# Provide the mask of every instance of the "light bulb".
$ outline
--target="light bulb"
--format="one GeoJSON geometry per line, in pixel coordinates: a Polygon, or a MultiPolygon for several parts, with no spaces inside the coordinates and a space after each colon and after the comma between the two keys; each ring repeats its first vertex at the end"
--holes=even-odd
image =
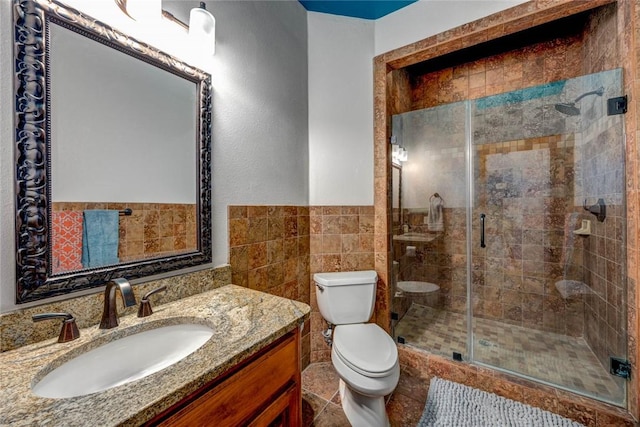
{"type": "Polygon", "coordinates": [[[211,55],[215,54],[215,19],[212,14],[202,7],[205,3],[201,2],[201,7],[192,9],[190,13],[189,28],[189,36],[195,44],[206,51],[210,51],[211,55]]]}

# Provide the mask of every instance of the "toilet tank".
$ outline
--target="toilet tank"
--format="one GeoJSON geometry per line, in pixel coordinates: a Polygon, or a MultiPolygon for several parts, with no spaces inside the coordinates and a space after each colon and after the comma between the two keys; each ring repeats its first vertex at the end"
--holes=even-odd
{"type": "Polygon", "coordinates": [[[316,285],[316,298],[320,312],[324,319],[333,324],[338,324],[366,323],[372,316],[375,304],[377,276],[376,271],[357,271],[355,272],[341,272],[319,273],[314,274],[314,281],[316,285]]]}

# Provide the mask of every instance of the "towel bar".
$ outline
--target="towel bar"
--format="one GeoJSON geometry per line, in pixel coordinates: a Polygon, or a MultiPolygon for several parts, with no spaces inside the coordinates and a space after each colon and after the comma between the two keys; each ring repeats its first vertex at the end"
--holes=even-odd
{"type": "Polygon", "coordinates": [[[123,210],[119,210],[119,215],[123,215],[128,216],[132,215],[132,209],[128,208],[127,208],[123,210]]]}

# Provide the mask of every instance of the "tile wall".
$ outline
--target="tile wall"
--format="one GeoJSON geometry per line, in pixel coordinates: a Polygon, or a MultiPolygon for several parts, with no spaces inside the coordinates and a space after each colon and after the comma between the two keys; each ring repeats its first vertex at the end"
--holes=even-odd
{"type": "Polygon", "coordinates": [[[582,41],[580,36],[567,36],[550,41],[538,43],[522,48],[480,59],[441,70],[414,77],[412,83],[411,110],[419,109],[471,99],[475,99],[578,76],[582,73],[581,63],[582,51],[582,41]]]}
{"type": "MultiPolygon", "coordinates": [[[[414,280],[434,283],[440,287],[440,297],[436,307],[460,313],[466,313],[467,293],[466,287],[467,279],[466,208],[445,208],[443,210],[443,232],[435,234],[435,239],[427,243],[421,243],[394,241],[393,246],[393,252],[394,260],[399,261],[401,267],[398,280],[414,280]],[[416,257],[407,256],[407,246],[416,246],[416,257]]],[[[428,234],[427,226],[423,223],[426,215],[423,210],[416,212],[406,209],[403,215],[413,232],[428,234]]]]}
{"type": "MultiPolygon", "coordinates": [[[[487,249],[481,250],[474,246],[472,279],[475,316],[502,321],[520,326],[582,337],[584,329],[584,297],[579,295],[564,299],[554,287],[555,282],[562,279],[583,280],[583,239],[566,233],[569,228],[575,228],[582,218],[591,219],[572,205],[574,185],[573,156],[574,144],[573,135],[545,137],[478,145],[474,156],[477,160],[475,212],[487,212],[491,220],[487,222],[487,249]],[[520,182],[503,175],[515,170],[531,173],[527,180],[528,188],[522,188],[520,182]],[[554,188],[554,197],[544,197],[539,194],[548,188],[554,188]],[[548,165],[541,171],[537,167],[545,161],[534,157],[546,155],[548,165]],[[535,175],[545,170],[545,176],[535,175]],[[547,182],[546,171],[552,179],[547,182]],[[527,167],[534,164],[536,168],[532,170],[527,167]]],[[[418,257],[406,258],[406,244],[394,241],[394,259],[401,260],[400,280],[418,280],[437,283],[441,289],[441,308],[460,313],[466,312],[466,208],[444,208],[445,225],[443,233],[431,242],[418,246],[418,257]]],[[[404,215],[412,231],[427,232],[424,222],[425,213],[406,209],[404,215]]],[[[473,223],[474,242],[479,240],[479,225],[477,220],[473,223]]]]}
{"type": "MultiPolygon", "coordinates": [[[[374,250],[374,211],[372,206],[310,206],[310,215],[311,251],[310,273],[350,271],[375,269],[373,250],[374,250]]],[[[313,334],[311,338],[311,362],[330,361],[330,348],[325,342],[319,332],[327,328],[326,323],[319,312],[315,297],[316,288],[312,285],[311,296],[311,329],[313,334]]]]}
{"type": "MultiPolygon", "coordinates": [[[[573,140],[552,133],[565,130],[565,118],[559,114],[541,115],[539,126],[523,126],[523,111],[505,113],[502,108],[482,108],[479,104],[474,109],[473,128],[477,162],[475,180],[484,184],[476,185],[475,193],[479,195],[476,206],[478,212],[488,212],[493,220],[488,223],[488,250],[474,252],[474,315],[528,327],[580,337],[584,330],[584,297],[564,299],[554,287],[554,283],[562,278],[565,272],[562,256],[570,248],[562,243],[570,243],[573,258],[579,259],[582,241],[563,242],[563,230],[572,224],[567,223],[574,199],[573,140]],[[530,173],[526,180],[527,188],[514,177],[504,175],[516,170],[530,173]],[[544,164],[549,175],[538,173],[528,165],[544,164]],[[510,138],[523,134],[530,137],[515,140],[510,138]],[[507,157],[513,157],[511,164],[504,165],[507,157]],[[552,189],[553,197],[542,196],[552,189]]],[[[485,97],[580,76],[583,70],[584,35],[580,32],[452,67],[412,77],[411,86],[411,110],[421,109],[448,104],[444,108],[456,110],[454,102],[485,97]]],[[[402,280],[423,280],[437,283],[442,290],[444,308],[459,312],[466,311],[466,247],[464,239],[465,215],[464,208],[445,208],[447,224],[445,234],[419,252],[419,262],[411,262],[402,272],[402,280]]],[[[463,150],[457,147],[464,138],[464,129],[449,122],[447,115],[424,120],[432,126],[422,125],[420,131],[429,133],[428,148],[439,152],[438,160],[430,151],[430,160],[438,164],[425,166],[425,174],[455,172],[459,178],[463,166],[446,168],[455,160],[449,150],[463,150]],[[445,128],[449,131],[439,137],[445,128]]],[[[441,182],[438,190],[452,206],[463,205],[465,199],[441,182]]],[[[407,216],[412,230],[419,231],[423,222],[423,214],[409,212],[407,216]]],[[[422,114],[439,115],[435,108],[422,114]]],[[[475,237],[479,237],[477,220],[474,226],[475,237]]],[[[414,123],[419,119],[414,111],[411,118],[414,123]]],[[[536,105],[537,110],[544,111],[543,105],[536,105]]],[[[427,181],[439,182],[438,176],[427,181]]],[[[456,177],[445,179],[455,183],[456,177]]],[[[465,188],[464,183],[459,183],[458,188],[465,188]]],[[[531,104],[541,103],[534,98],[531,104]]]]}
{"type": "Polygon", "coordinates": [[[625,358],[627,353],[626,315],[625,311],[626,305],[624,287],[624,275],[625,261],[622,255],[621,244],[624,240],[624,229],[626,213],[620,205],[608,205],[607,210],[607,220],[603,223],[591,219],[592,235],[584,241],[584,253],[585,283],[589,283],[591,291],[585,297],[585,310],[584,317],[585,327],[584,336],[591,349],[599,359],[603,367],[608,369],[610,356],[625,358]]]}
{"type": "MultiPolygon", "coordinates": [[[[310,300],[309,262],[310,242],[310,223],[309,208],[304,206],[262,206],[228,206],[229,236],[229,260],[231,267],[231,278],[233,284],[269,293],[309,304],[310,300]]],[[[301,357],[304,368],[310,363],[310,322],[306,323],[303,331],[301,357]]]]}
{"type": "MultiPolygon", "coordinates": [[[[571,233],[585,216],[573,207],[574,178],[574,135],[545,137],[491,144],[483,144],[476,147],[477,168],[476,177],[477,205],[473,212],[487,212],[486,237],[487,247],[483,249],[474,244],[474,268],[473,275],[474,315],[534,329],[582,337],[584,302],[583,294],[564,298],[554,284],[562,279],[582,280],[582,239],[571,233]]],[[[480,237],[480,226],[474,217],[474,241],[480,237]]]]}
{"type": "MultiPolygon", "coordinates": [[[[640,293],[637,287],[640,272],[638,262],[638,247],[639,241],[638,222],[640,218],[640,201],[638,197],[640,186],[638,164],[638,141],[640,141],[640,55],[640,3],[632,0],[620,0],[616,2],[617,12],[615,30],[611,33],[617,42],[615,51],[623,69],[624,92],[630,100],[624,122],[626,142],[625,163],[626,193],[626,215],[627,219],[626,236],[626,256],[627,290],[625,298],[628,336],[627,341],[627,357],[635,374],[628,383],[628,408],[636,420],[640,420],[640,383],[637,373],[640,366],[640,347],[637,342],[640,335],[640,293]]],[[[610,54],[611,46],[601,46],[598,50],[600,54],[594,57],[605,57],[610,54]]],[[[595,39],[594,44],[599,44],[595,39]]]]}
{"type": "MultiPolygon", "coordinates": [[[[633,303],[636,272],[629,269],[636,269],[637,265],[628,265],[623,255],[625,244],[627,253],[634,250],[637,233],[633,228],[637,220],[633,198],[627,200],[627,210],[623,210],[625,195],[620,190],[610,188],[609,182],[619,181],[626,182],[628,199],[629,188],[635,177],[636,162],[631,155],[625,157],[627,177],[624,170],[615,166],[625,154],[614,147],[613,142],[625,137],[621,126],[612,127],[596,121],[583,131],[584,147],[581,154],[584,158],[584,185],[587,194],[598,192],[603,194],[607,204],[607,219],[601,223],[591,216],[593,233],[585,242],[584,264],[585,270],[585,282],[589,283],[592,291],[585,296],[585,338],[603,366],[608,368],[610,356],[626,358],[629,344],[636,343],[639,326],[627,325],[627,311],[633,315],[637,306],[633,303]]],[[[627,8],[634,2],[622,1],[615,5],[600,8],[591,15],[586,27],[584,39],[583,68],[586,73],[623,66],[622,80],[625,88],[622,92],[632,96],[631,88],[634,80],[630,72],[630,64],[624,65],[626,56],[623,51],[627,45],[629,35],[625,33],[630,24],[627,8]]],[[[634,118],[635,108],[624,116],[627,138],[626,150],[633,149],[635,138],[629,138],[630,127],[634,118]]],[[[607,120],[622,120],[623,116],[610,116],[607,120]]],[[[637,392],[631,403],[637,407],[637,392]]],[[[638,361],[632,350],[629,358],[638,361]]],[[[591,204],[597,199],[589,198],[591,204]]],[[[637,383],[631,383],[632,387],[637,387],[637,383]]],[[[635,7],[640,11],[636,1],[635,7]]]]}
{"type": "Polygon", "coordinates": [[[330,348],[324,341],[320,333],[327,327],[318,310],[315,298],[315,287],[312,282],[313,273],[374,269],[373,247],[374,243],[374,223],[373,206],[270,206],[229,206],[230,263],[232,272],[232,283],[300,301],[311,305],[312,311],[310,321],[303,334],[302,362],[304,368],[310,363],[330,360],[330,348]]]}

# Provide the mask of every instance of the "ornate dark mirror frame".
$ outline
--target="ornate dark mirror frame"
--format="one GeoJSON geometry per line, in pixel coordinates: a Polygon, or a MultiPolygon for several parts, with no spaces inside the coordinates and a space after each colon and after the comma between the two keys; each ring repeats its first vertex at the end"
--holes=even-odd
{"type": "Polygon", "coordinates": [[[212,259],[211,226],[211,81],[210,75],[54,0],[13,0],[14,35],[15,147],[16,174],[15,181],[16,209],[16,303],[19,304],[100,286],[115,277],[138,278],[210,263],[212,259]],[[198,249],[193,252],[78,271],[52,276],[51,271],[51,186],[50,179],[51,139],[50,134],[48,57],[49,53],[49,23],[54,23],[195,83],[199,115],[196,132],[199,157],[196,174],[198,178],[198,249]]]}

